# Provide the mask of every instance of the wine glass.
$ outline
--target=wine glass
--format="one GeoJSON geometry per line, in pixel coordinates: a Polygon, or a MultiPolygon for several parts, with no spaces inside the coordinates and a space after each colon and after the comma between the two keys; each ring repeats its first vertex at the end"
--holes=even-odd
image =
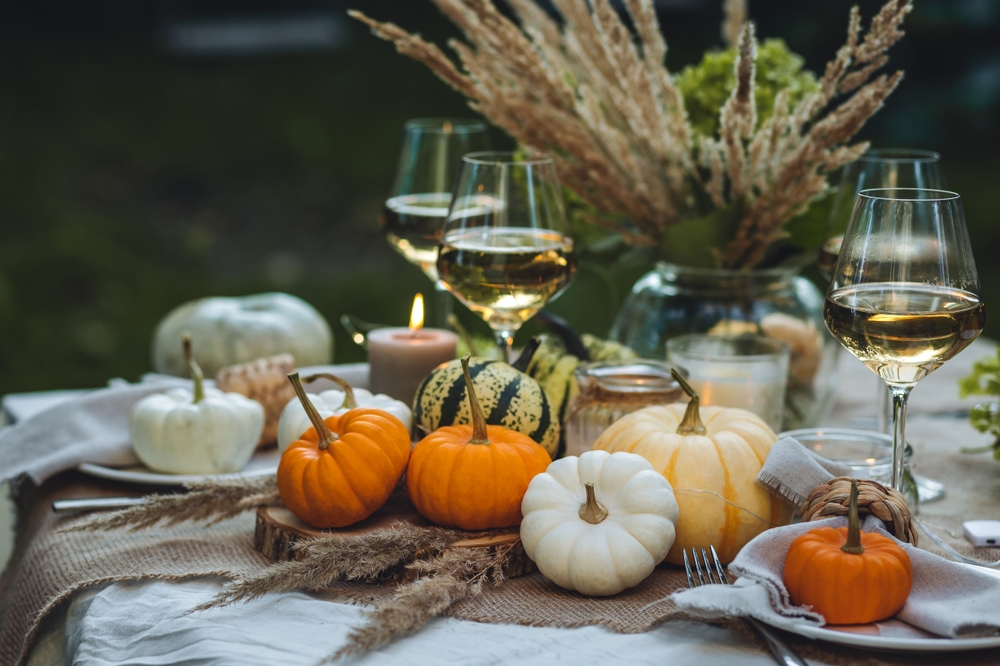
{"type": "Polygon", "coordinates": [[[393,187],[380,215],[379,222],[386,239],[406,260],[420,268],[434,283],[438,290],[437,315],[438,325],[443,327],[451,302],[444,287],[439,282],[436,267],[437,251],[442,222],[447,214],[454,182],[464,154],[489,148],[488,126],[483,121],[467,119],[423,118],[405,122],[403,141],[398,160],[393,187]]]}
{"type": "Polygon", "coordinates": [[[940,155],[934,151],[889,148],[868,150],[859,158],[843,167],[839,184],[834,200],[823,243],[819,251],[818,266],[821,273],[829,280],[836,261],[858,192],[874,188],[906,188],[939,189],[945,187],[940,167],[940,155]]]}
{"type": "Polygon", "coordinates": [[[540,153],[524,157],[512,152],[477,152],[464,157],[442,233],[437,263],[438,272],[444,284],[465,305],[482,316],[494,331],[498,345],[504,350],[509,363],[514,335],[521,325],[568,287],[575,274],[576,260],[554,163],[551,157],[540,153]]]}
{"type": "Polygon", "coordinates": [[[865,189],[858,194],[828,290],[824,312],[825,323],[836,338],[889,386],[893,396],[893,456],[892,487],[901,490],[903,476],[906,402],[910,392],[917,382],[968,346],[981,332],[985,323],[985,311],[960,196],[949,191],[911,188],[865,189]]]}

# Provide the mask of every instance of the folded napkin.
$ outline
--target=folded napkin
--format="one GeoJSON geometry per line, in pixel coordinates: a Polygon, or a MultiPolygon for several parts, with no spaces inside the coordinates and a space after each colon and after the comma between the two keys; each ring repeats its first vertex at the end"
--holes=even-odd
{"type": "Polygon", "coordinates": [[[150,376],[134,385],[116,379],[109,386],[56,405],[0,431],[0,483],[26,474],[39,484],[59,472],[76,467],[83,462],[114,466],[132,465],[139,463],[132,451],[128,428],[129,413],[132,405],[148,395],[179,386],[190,386],[191,380],[161,376],[150,376]]]}
{"type": "MultiPolygon", "coordinates": [[[[938,636],[964,638],[992,635],[1000,631],[1000,578],[984,570],[951,562],[906,543],[898,542],[910,557],[914,578],[912,591],[904,607],[895,617],[908,625],[897,622],[878,623],[882,635],[927,637],[921,630],[938,636]]],[[[788,547],[795,538],[813,529],[824,526],[838,527],[847,525],[847,518],[839,517],[767,530],[745,546],[729,566],[730,574],[739,578],[733,586],[711,585],[675,593],[672,598],[679,608],[695,616],[710,618],[726,615],[751,616],[778,627],[788,628],[804,622],[818,627],[825,623],[823,617],[806,607],[793,606],[781,579],[788,547]]],[[[787,437],[771,450],[779,455],[774,462],[769,455],[758,481],[769,479],[767,485],[773,488],[777,482],[791,495],[807,495],[809,490],[802,490],[824,468],[806,448],[787,437]]],[[[861,528],[867,532],[876,532],[891,538],[882,522],[873,516],[868,516],[861,528]]],[[[834,477],[828,471],[814,486],[834,477]]]]}

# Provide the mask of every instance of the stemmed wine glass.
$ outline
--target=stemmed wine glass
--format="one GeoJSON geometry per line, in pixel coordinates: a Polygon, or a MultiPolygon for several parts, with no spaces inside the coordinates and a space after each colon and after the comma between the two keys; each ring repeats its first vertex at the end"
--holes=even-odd
{"type": "Polygon", "coordinates": [[[436,320],[439,326],[444,326],[451,302],[443,285],[439,283],[436,266],[437,252],[442,222],[447,214],[456,177],[464,154],[489,149],[488,127],[483,121],[466,119],[424,118],[405,122],[403,141],[398,159],[394,184],[378,220],[387,240],[406,260],[417,266],[434,282],[439,294],[436,320]]]}
{"type": "Polygon", "coordinates": [[[826,324],[836,338],[890,387],[893,397],[893,458],[892,487],[901,490],[904,464],[905,416],[908,395],[917,382],[968,346],[980,335],[985,323],[985,311],[959,194],[941,190],[896,188],[863,190],[858,195],[828,290],[824,312],[826,324]]]}
{"type": "Polygon", "coordinates": [[[513,152],[478,152],[464,156],[445,223],[436,264],[441,280],[462,303],[481,315],[494,331],[498,345],[504,350],[509,363],[514,335],[521,325],[568,287],[575,274],[576,260],[554,163],[551,157],[540,153],[523,158],[513,152]]]}

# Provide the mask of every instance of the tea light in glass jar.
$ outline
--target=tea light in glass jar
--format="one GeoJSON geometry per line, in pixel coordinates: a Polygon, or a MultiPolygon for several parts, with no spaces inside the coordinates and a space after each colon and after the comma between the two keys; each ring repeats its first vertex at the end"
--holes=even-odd
{"type": "Polygon", "coordinates": [[[441,329],[423,328],[423,296],[418,293],[414,298],[409,327],[375,329],[368,334],[368,345],[370,369],[369,388],[373,394],[383,393],[411,405],[419,383],[438,365],[456,358],[457,337],[453,332],[441,329]]]}
{"type": "Polygon", "coordinates": [[[710,335],[685,335],[667,341],[667,356],[669,363],[689,371],[688,381],[699,394],[703,406],[737,407],[756,413],[776,432],[781,429],[789,361],[789,347],[784,342],[754,335],[724,336],[710,335]]]}

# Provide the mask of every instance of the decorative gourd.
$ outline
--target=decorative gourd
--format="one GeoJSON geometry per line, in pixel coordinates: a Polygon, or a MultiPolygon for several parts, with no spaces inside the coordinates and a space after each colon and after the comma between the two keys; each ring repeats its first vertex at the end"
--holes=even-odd
{"type": "Polygon", "coordinates": [[[184,335],[182,348],[193,380],[193,391],[179,388],[148,396],[134,405],[130,413],[129,432],[135,454],[147,467],[160,472],[179,474],[217,474],[237,472],[243,468],[253,455],[264,426],[264,411],[260,404],[237,393],[226,393],[203,385],[203,373],[192,357],[190,337],[184,335]]]}
{"type": "Polygon", "coordinates": [[[615,594],[644,580],[665,557],[674,541],[678,507],[670,484],[641,456],[622,452],[610,454],[602,451],[589,451],[579,457],[571,456],[553,462],[546,471],[532,479],[521,505],[523,516],[520,533],[525,552],[545,577],[560,586],[586,595],[603,596],[615,594]]]}
{"type": "Polygon", "coordinates": [[[284,293],[267,293],[235,298],[218,297],[201,299],[182,304],[170,312],[158,325],[153,341],[153,362],[155,370],[160,373],[183,376],[188,370],[176,347],[176,341],[185,331],[190,333],[196,352],[195,358],[205,373],[213,376],[224,367],[248,362],[282,353],[291,353],[299,366],[329,364],[332,360],[332,332],[327,322],[312,306],[298,298],[284,293]]]}
{"type": "MultiPolygon", "coordinates": [[[[319,379],[327,379],[341,386],[343,390],[332,389],[316,394],[307,394],[308,399],[323,418],[359,407],[383,410],[398,418],[408,432],[412,425],[412,414],[410,408],[404,403],[383,394],[374,395],[365,389],[354,389],[344,380],[334,375],[326,373],[318,373],[301,379],[307,384],[319,379]]],[[[279,451],[283,452],[294,441],[300,438],[311,425],[309,416],[297,397],[293,397],[285,406],[281,413],[277,426],[277,440],[279,451]]]]}
{"type": "MultiPolygon", "coordinates": [[[[540,383],[547,396],[560,424],[564,424],[569,415],[569,407],[580,391],[575,374],[577,367],[584,361],[599,361],[622,360],[636,357],[635,353],[629,348],[614,341],[604,340],[588,334],[581,335],[580,342],[588,357],[583,359],[567,350],[566,344],[556,337],[546,334],[540,337],[540,345],[527,366],[526,373],[540,383]]],[[[557,457],[565,450],[565,432],[562,432],[557,457]]]]}
{"type": "Polygon", "coordinates": [[[468,388],[467,395],[471,425],[451,425],[442,427],[429,434],[414,447],[407,470],[406,483],[410,499],[421,514],[438,525],[474,530],[514,526],[521,522],[521,502],[529,483],[534,476],[545,471],[551,460],[547,451],[525,434],[499,426],[487,426],[471,375],[470,357],[467,353],[461,360],[463,375],[468,388]]]}
{"type": "MultiPolygon", "coordinates": [[[[557,416],[552,410],[546,393],[536,381],[517,369],[503,362],[480,358],[470,358],[469,370],[488,425],[501,426],[524,434],[543,446],[552,457],[557,451],[561,427],[557,416]]],[[[441,365],[430,373],[419,386],[414,397],[413,410],[414,423],[426,432],[432,432],[440,427],[471,422],[470,400],[467,396],[467,386],[463,376],[463,364],[458,360],[441,365]]]]}
{"type": "Polygon", "coordinates": [[[714,545],[722,561],[729,563],[747,542],[770,526],[786,522],[790,516],[787,507],[754,481],[777,437],[759,416],[742,409],[715,407],[700,408],[698,395],[675,369],[671,374],[691,398],[689,403],[647,407],[625,416],[611,425],[594,444],[594,449],[637,453],[647,459],[673,486],[680,509],[676,540],[666,560],[681,565],[683,549],[714,545]]]}
{"type": "Polygon", "coordinates": [[[858,490],[857,480],[853,480],[848,515],[848,527],[814,529],[796,538],[789,547],[784,566],[783,578],[793,604],[810,606],[830,624],[862,624],[879,621],[892,616],[902,608],[911,591],[913,579],[911,563],[907,553],[891,538],[875,533],[860,532],[857,504],[858,490]]]}
{"type": "Polygon", "coordinates": [[[281,500],[290,511],[303,521],[318,528],[345,527],[364,519],[385,504],[406,468],[410,451],[409,432],[396,417],[382,410],[358,408],[322,419],[307,397],[297,373],[290,373],[289,378],[302,405],[313,425],[282,454],[277,472],[277,479],[281,500]]]}

